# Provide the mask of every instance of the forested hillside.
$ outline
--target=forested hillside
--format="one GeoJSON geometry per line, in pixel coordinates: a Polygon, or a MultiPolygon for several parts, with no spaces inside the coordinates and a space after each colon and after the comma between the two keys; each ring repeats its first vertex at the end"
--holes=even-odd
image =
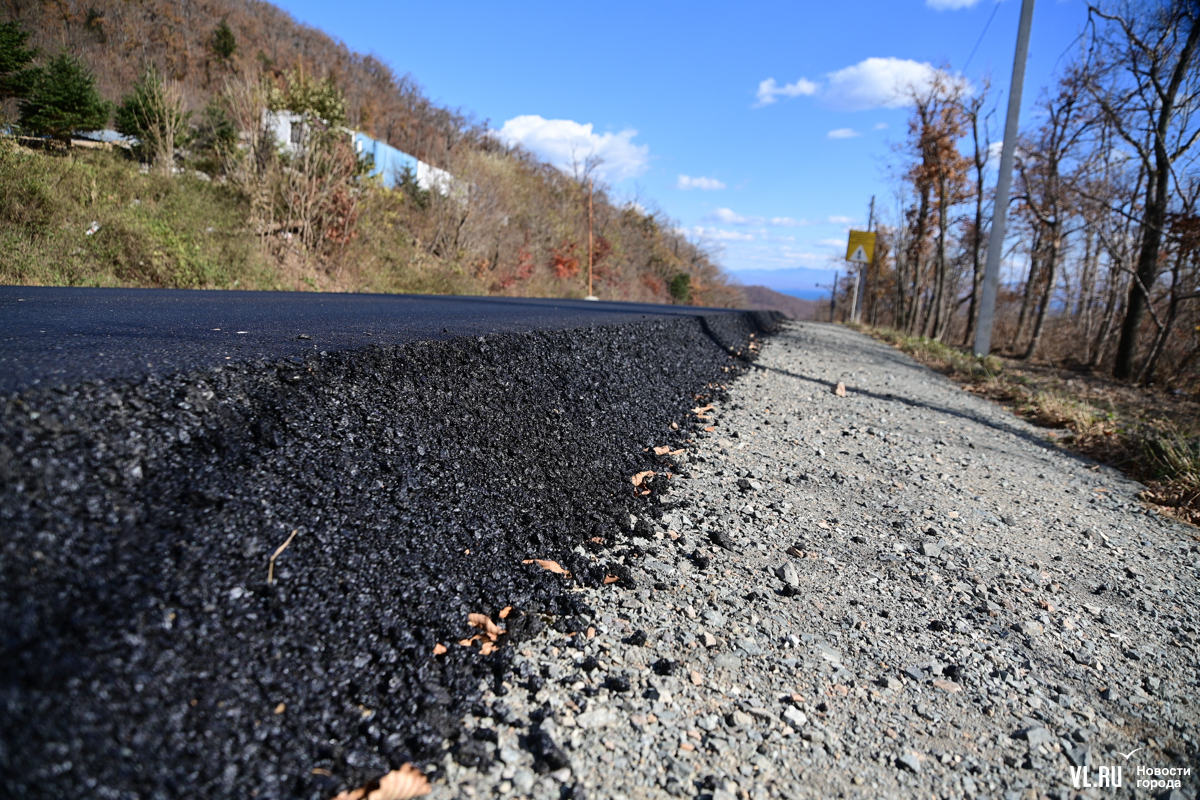
{"type": "MultiPolygon", "coordinates": [[[[587,294],[589,174],[566,175],[524,152],[506,147],[466,114],[431,103],[411,77],[401,77],[378,59],[353,52],[324,32],[299,24],[279,8],[254,0],[207,0],[183,3],[166,0],[2,0],[0,20],[17,23],[42,66],[61,52],[74,56],[93,74],[99,94],[119,112],[139,91],[164,101],[183,124],[169,136],[170,154],[138,150],[137,160],[157,167],[150,176],[117,154],[27,150],[10,142],[0,153],[0,211],[7,233],[0,232],[0,279],[9,282],[208,286],[238,286],[570,296],[587,294]],[[395,192],[370,183],[335,132],[343,127],[355,128],[454,174],[466,190],[452,197],[422,190],[410,181],[395,192]],[[314,132],[303,159],[281,156],[260,127],[263,109],[289,109],[312,117],[314,132]],[[239,254],[233,267],[197,269],[183,263],[215,252],[239,254]],[[205,223],[206,207],[222,220],[241,220],[221,226],[205,223]],[[83,232],[94,220],[100,228],[84,240],[83,232]]],[[[601,298],[730,305],[742,300],[706,252],[677,232],[663,215],[611,201],[608,188],[596,182],[592,205],[595,291],[601,298]]],[[[5,102],[5,118],[20,121],[20,97],[5,102]]]]}

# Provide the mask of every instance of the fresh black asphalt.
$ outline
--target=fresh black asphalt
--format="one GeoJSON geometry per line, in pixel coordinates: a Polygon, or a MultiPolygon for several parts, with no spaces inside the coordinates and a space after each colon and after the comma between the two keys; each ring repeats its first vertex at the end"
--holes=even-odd
{"type": "Polygon", "coordinates": [[[0,289],[4,393],[0,403],[0,797],[188,797],[327,798],[407,762],[434,764],[448,746],[464,764],[487,757],[477,743],[458,738],[457,721],[464,713],[507,718],[504,682],[523,692],[507,671],[514,643],[549,623],[564,636],[587,626],[592,612],[570,593],[571,582],[522,561],[554,558],[588,586],[629,574],[618,562],[653,552],[653,541],[613,548],[630,534],[630,515],[660,516],[670,481],[655,477],[642,496],[629,480],[638,471],[671,469],[649,446],[683,446],[697,423],[687,409],[719,396],[745,363],[737,355],[773,321],[752,313],[606,304],[355,296],[0,289]],[[489,656],[454,643],[472,635],[467,613],[497,614],[513,606],[499,650],[489,656]],[[267,584],[269,558],[296,532],[274,564],[275,583],[267,584]]]}
{"type": "MultiPolygon", "coordinates": [[[[561,330],[696,315],[698,310],[690,307],[545,299],[320,293],[69,288],[0,286],[0,393],[46,383],[64,383],[211,368],[226,362],[305,355],[311,351],[339,351],[490,334],[561,330]]],[[[730,313],[708,308],[706,315],[730,313]]]]}

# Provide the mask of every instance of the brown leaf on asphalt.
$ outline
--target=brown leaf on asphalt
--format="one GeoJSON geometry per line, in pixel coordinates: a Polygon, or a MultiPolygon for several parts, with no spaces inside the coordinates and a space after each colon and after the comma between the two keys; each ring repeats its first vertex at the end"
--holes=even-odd
{"type": "Polygon", "coordinates": [[[620,580],[619,576],[611,574],[607,574],[603,580],[604,585],[615,583],[620,580]]]}
{"type": "Polygon", "coordinates": [[[481,645],[480,651],[481,655],[489,655],[497,649],[495,644],[490,641],[484,641],[481,645]]]}
{"type": "Polygon", "coordinates": [[[457,641],[458,645],[466,647],[469,647],[476,641],[481,638],[477,635],[470,638],[457,641]]]}
{"type": "Polygon", "coordinates": [[[508,606],[500,611],[498,615],[500,619],[506,619],[511,613],[514,607],[508,606]]]}
{"type": "Polygon", "coordinates": [[[468,613],[468,619],[469,625],[484,631],[484,636],[491,642],[495,642],[499,635],[503,634],[504,630],[495,624],[487,615],[476,613],[468,613]]]}
{"type": "Polygon", "coordinates": [[[833,392],[836,396],[841,397],[846,397],[846,388],[844,382],[839,382],[834,389],[833,392]]]}
{"type": "Polygon", "coordinates": [[[553,573],[563,575],[569,577],[571,573],[556,562],[551,560],[533,559],[528,559],[521,562],[525,564],[535,563],[542,568],[553,573]]]}
{"type": "Polygon", "coordinates": [[[669,454],[671,452],[669,446],[660,446],[652,448],[655,454],[660,456],[669,454]]]}
{"type": "Polygon", "coordinates": [[[434,655],[441,655],[447,652],[447,648],[443,645],[437,642],[433,650],[434,655]]]}
{"type": "Polygon", "coordinates": [[[424,774],[407,762],[400,769],[391,771],[381,778],[353,791],[343,791],[332,800],[406,800],[427,795],[431,792],[432,788],[424,774]]]}
{"type": "Polygon", "coordinates": [[[645,471],[635,474],[631,479],[634,487],[641,486],[643,481],[648,477],[654,476],[656,473],[653,471],[645,471]]]}
{"type": "Polygon", "coordinates": [[[715,427],[713,426],[708,426],[703,429],[707,432],[711,432],[715,431],[715,427]]]}

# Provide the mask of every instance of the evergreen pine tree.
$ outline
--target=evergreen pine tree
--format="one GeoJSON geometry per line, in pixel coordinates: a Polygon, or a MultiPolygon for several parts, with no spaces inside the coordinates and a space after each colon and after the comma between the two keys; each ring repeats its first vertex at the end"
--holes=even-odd
{"type": "Polygon", "coordinates": [[[222,19],[213,33],[211,47],[218,59],[224,62],[230,62],[237,49],[236,39],[226,20],[222,19]]]}
{"type": "Polygon", "coordinates": [[[12,98],[24,97],[30,89],[35,72],[30,65],[37,54],[36,49],[25,47],[29,34],[21,29],[16,22],[0,23],[0,102],[12,98]]]}
{"type": "Polygon", "coordinates": [[[77,58],[66,52],[59,52],[46,66],[35,71],[29,92],[20,105],[20,125],[32,133],[68,142],[73,132],[97,130],[106,126],[111,114],[111,105],[98,94],[93,74],[77,58]]]}

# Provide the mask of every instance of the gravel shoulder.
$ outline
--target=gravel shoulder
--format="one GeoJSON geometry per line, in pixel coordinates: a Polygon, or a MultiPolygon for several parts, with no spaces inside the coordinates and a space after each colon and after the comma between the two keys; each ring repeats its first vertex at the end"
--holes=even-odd
{"type": "Polygon", "coordinates": [[[465,719],[462,743],[445,754],[433,797],[752,798],[850,797],[1033,798],[1196,796],[1200,774],[1166,776],[1162,771],[1197,768],[1198,624],[1196,579],[1200,556],[1195,530],[1148,511],[1135,498],[1141,487],[1115,471],[1057,449],[1042,432],[865,335],[819,323],[792,323],[765,344],[753,370],[730,387],[695,442],[661,468],[675,474],[651,511],[632,515],[614,545],[575,553],[621,580],[573,592],[595,615],[577,624],[560,624],[516,646],[511,673],[465,719]],[[1102,784],[1122,767],[1120,790],[1102,784]]]}

